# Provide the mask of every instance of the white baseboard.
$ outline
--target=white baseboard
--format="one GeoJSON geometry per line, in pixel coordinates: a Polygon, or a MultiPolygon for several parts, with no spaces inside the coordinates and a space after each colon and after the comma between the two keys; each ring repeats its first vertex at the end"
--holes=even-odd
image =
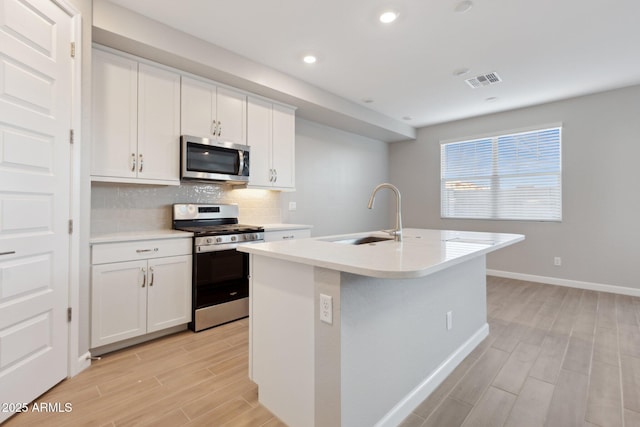
{"type": "Polygon", "coordinates": [[[497,270],[487,269],[486,273],[487,275],[514,279],[535,282],[581,289],[612,293],[640,297],[640,289],[613,285],[595,283],[550,277],[517,273],[497,270]]]}
{"type": "Polygon", "coordinates": [[[467,356],[489,335],[489,326],[485,323],[482,327],[436,368],[433,372],[391,409],[381,420],[376,423],[375,427],[392,427],[397,426],[434,391],[461,362],[467,356]]]}

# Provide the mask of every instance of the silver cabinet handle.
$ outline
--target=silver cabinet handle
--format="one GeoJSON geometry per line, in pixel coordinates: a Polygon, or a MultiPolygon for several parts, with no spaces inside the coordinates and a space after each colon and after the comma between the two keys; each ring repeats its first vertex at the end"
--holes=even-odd
{"type": "Polygon", "coordinates": [[[136,158],[135,153],[132,153],[131,156],[131,164],[132,162],[131,168],[131,172],[135,172],[136,168],[136,158]]]}
{"type": "Polygon", "coordinates": [[[277,182],[278,177],[277,173],[277,169],[274,169],[274,183],[277,182]]]}
{"type": "Polygon", "coordinates": [[[143,164],[144,166],[143,160],[143,156],[141,153],[139,156],[139,172],[142,172],[143,170],[143,164]]]}
{"type": "Polygon", "coordinates": [[[238,292],[236,291],[234,292],[232,292],[228,295],[233,296],[234,296],[238,294],[238,292]]]}
{"type": "Polygon", "coordinates": [[[283,236],[283,239],[293,239],[296,237],[293,235],[289,235],[291,236],[283,236]]]}
{"type": "Polygon", "coordinates": [[[274,182],[275,181],[274,178],[274,174],[275,170],[273,169],[269,169],[270,176],[269,180],[270,182],[274,182]]]}
{"type": "Polygon", "coordinates": [[[159,248],[154,248],[152,249],[137,249],[136,252],[137,253],[157,252],[159,251],[159,248]]]}
{"type": "Polygon", "coordinates": [[[15,251],[9,251],[5,252],[0,252],[0,256],[9,255],[15,254],[15,251]]]}
{"type": "Polygon", "coordinates": [[[150,287],[153,286],[154,280],[154,271],[153,267],[149,267],[149,271],[151,276],[149,281],[149,285],[150,287]]]}
{"type": "Polygon", "coordinates": [[[147,285],[146,284],[147,277],[145,268],[141,268],[141,272],[143,273],[143,282],[141,287],[143,288],[147,285]]]}
{"type": "Polygon", "coordinates": [[[217,132],[217,127],[216,120],[213,120],[210,127],[210,130],[213,136],[215,136],[217,132]]]}

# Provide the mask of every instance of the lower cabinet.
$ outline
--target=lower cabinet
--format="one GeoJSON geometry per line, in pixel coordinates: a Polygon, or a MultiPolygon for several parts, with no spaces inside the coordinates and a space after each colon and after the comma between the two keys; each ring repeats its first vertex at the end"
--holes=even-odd
{"type": "Polygon", "coordinates": [[[92,284],[91,343],[92,348],[98,347],[190,322],[191,318],[192,270],[192,258],[190,254],[178,254],[191,251],[191,239],[177,239],[173,245],[169,240],[159,244],[155,242],[115,243],[93,246],[92,284]],[[150,257],[129,261],[123,261],[129,251],[133,257],[150,257]],[[164,253],[172,256],[160,256],[164,253]]]}

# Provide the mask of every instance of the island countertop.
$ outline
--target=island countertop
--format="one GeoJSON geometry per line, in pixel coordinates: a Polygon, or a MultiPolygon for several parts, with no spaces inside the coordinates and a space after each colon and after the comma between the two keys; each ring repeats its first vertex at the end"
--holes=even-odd
{"type": "Polygon", "coordinates": [[[369,232],[245,245],[240,245],[237,250],[248,253],[376,278],[414,278],[428,275],[478,256],[485,254],[524,240],[525,235],[515,234],[406,228],[403,232],[403,240],[399,242],[389,240],[368,244],[357,245],[338,242],[340,241],[370,236],[383,237],[390,237],[386,232],[369,232]]]}

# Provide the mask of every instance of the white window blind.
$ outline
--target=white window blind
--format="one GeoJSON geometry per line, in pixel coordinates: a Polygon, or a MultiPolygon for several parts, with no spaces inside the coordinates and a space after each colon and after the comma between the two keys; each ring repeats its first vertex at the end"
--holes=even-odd
{"type": "Polygon", "coordinates": [[[441,143],[441,217],[448,218],[555,221],[561,221],[561,127],[495,136],[466,141],[441,143]]]}

